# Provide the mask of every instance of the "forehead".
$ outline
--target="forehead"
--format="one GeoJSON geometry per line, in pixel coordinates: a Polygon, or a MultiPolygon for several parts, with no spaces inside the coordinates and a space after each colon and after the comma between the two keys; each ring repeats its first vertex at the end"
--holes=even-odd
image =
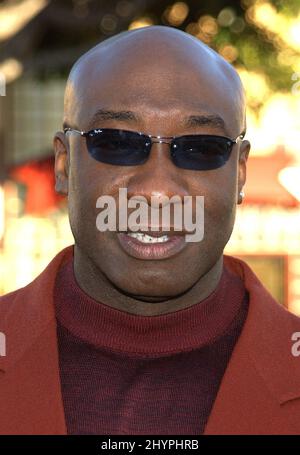
{"type": "Polygon", "coordinates": [[[181,112],[188,114],[199,113],[219,116],[223,118],[228,130],[235,130],[239,128],[237,124],[241,121],[243,100],[243,95],[239,81],[232,68],[223,62],[211,51],[207,49],[197,49],[193,46],[157,46],[147,43],[143,45],[134,42],[131,46],[117,46],[105,48],[88,56],[74,72],[70,80],[66,95],[68,99],[66,104],[73,122],[82,129],[87,127],[95,111],[103,107],[108,109],[131,110],[140,113],[139,117],[149,120],[154,119],[176,119],[181,112]]]}

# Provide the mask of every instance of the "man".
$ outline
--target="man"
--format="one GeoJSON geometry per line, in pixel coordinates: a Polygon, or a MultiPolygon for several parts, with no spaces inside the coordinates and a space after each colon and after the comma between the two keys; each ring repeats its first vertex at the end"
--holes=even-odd
{"type": "Polygon", "coordinates": [[[0,306],[0,330],[6,335],[7,355],[0,358],[0,433],[19,434],[261,434],[298,433],[300,429],[300,360],[292,351],[294,334],[300,331],[300,321],[274,301],[247,265],[239,260],[222,255],[232,232],[237,204],[242,202],[250,144],[243,139],[246,126],[244,93],[239,77],[233,68],[212,50],[190,35],[169,27],[154,26],[120,34],[101,43],[78,60],[72,69],[66,87],[64,111],[64,131],[56,133],[54,140],[56,191],[68,196],[69,218],[76,245],[61,252],[38,278],[26,287],[3,297],[0,306]],[[128,201],[144,200],[150,210],[154,199],[161,210],[167,198],[204,197],[204,235],[200,242],[186,242],[186,230],[176,231],[171,222],[168,231],[163,223],[155,233],[153,224],[137,233],[132,229],[100,230],[97,226],[100,195],[110,197],[121,207],[119,188],[126,189],[128,201]]]}

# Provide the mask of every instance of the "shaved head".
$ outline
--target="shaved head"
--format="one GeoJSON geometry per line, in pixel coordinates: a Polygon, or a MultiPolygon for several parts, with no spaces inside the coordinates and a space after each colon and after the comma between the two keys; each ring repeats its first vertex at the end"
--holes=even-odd
{"type": "MultiPolygon", "coordinates": [[[[193,84],[196,91],[199,84],[206,85],[208,94],[213,91],[217,100],[219,92],[227,103],[226,108],[238,134],[245,130],[246,126],[245,115],[245,94],[239,75],[233,67],[212,49],[193,36],[175,28],[163,26],[152,26],[130,31],[126,31],[105,40],[91,49],[78,60],[72,68],[66,85],[64,108],[64,125],[81,126],[85,120],[80,117],[81,101],[93,95],[91,79],[96,81],[98,77],[106,75],[115,84],[126,87],[131,80],[134,85],[137,76],[143,76],[144,84],[139,84],[136,91],[141,101],[148,87],[147,79],[151,77],[152,83],[156,80],[156,86],[162,103],[173,103],[179,79],[193,84]]],[[[103,88],[99,83],[98,89],[100,93],[103,88]]],[[[208,101],[203,100],[203,105],[208,101]]]]}

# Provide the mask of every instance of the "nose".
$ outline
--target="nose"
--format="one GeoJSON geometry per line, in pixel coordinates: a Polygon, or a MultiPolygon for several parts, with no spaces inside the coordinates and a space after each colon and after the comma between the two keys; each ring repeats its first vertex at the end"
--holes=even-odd
{"type": "Polygon", "coordinates": [[[129,178],[127,192],[129,198],[138,199],[138,196],[143,196],[147,201],[148,205],[151,205],[151,198],[158,203],[162,203],[166,198],[170,198],[178,194],[183,202],[183,197],[189,195],[188,188],[188,184],[185,171],[175,166],[171,160],[170,153],[170,147],[169,143],[156,141],[152,143],[150,154],[147,161],[142,165],[137,166],[133,175],[129,178]]]}

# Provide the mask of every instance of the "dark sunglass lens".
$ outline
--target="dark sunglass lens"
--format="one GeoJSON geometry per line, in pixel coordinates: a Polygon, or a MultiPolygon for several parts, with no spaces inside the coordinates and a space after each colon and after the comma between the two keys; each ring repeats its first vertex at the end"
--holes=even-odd
{"type": "Polygon", "coordinates": [[[175,165],[181,168],[192,170],[209,170],[216,169],[224,165],[227,161],[229,159],[232,147],[232,142],[226,138],[215,136],[198,136],[183,136],[182,138],[178,138],[174,141],[172,149],[172,159],[175,165]]]}
{"type": "Polygon", "coordinates": [[[90,154],[95,160],[105,163],[110,164],[124,166],[132,166],[142,164],[147,160],[150,150],[150,141],[147,136],[138,134],[134,132],[110,129],[104,129],[100,131],[102,132],[92,133],[87,137],[87,147],[90,154]]]}

